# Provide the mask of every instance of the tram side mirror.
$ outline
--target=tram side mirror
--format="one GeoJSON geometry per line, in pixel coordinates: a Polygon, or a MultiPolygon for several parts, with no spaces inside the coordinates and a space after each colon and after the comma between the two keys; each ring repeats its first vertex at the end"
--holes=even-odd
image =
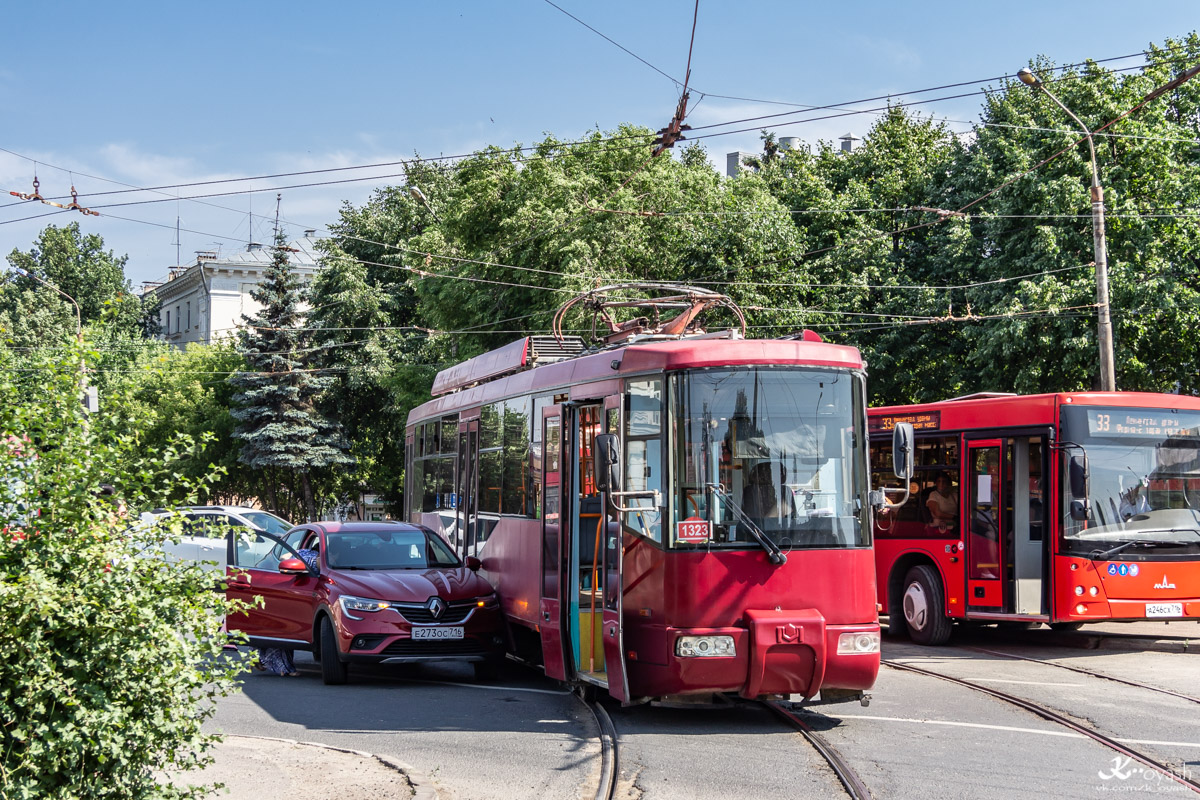
{"type": "Polygon", "coordinates": [[[914,467],[914,430],[911,423],[897,422],[893,429],[893,440],[892,447],[893,451],[894,473],[896,477],[908,480],[912,478],[914,467]]]}
{"type": "Polygon", "coordinates": [[[594,461],[596,481],[596,487],[599,491],[612,492],[620,491],[622,482],[619,439],[616,434],[600,434],[596,436],[595,445],[594,461]]]}
{"type": "Polygon", "coordinates": [[[1069,461],[1068,470],[1069,487],[1071,495],[1070,512],[1072,519],[1079,521],[1086,520],[1088,516],[1089,475],[1085,455],[1072,455],[1069,461]]]}

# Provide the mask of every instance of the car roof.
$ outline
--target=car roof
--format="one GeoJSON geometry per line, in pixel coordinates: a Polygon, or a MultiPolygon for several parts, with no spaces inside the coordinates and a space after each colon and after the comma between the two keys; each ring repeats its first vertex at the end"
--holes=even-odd
{"type": "Polygon", "coordinates": [[[320,527],[327,533],[344,532],[348,533],[357,532],[380,532],[413,531],[427,532],[426,528],[408,523],[395,521],[380,522],[356,521],[341,522],[333,521],[324,521],[312,524],[320,527]]]}

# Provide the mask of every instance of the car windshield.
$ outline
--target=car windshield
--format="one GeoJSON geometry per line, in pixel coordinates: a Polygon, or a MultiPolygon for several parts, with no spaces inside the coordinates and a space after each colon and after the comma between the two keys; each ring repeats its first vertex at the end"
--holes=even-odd
{"type": "Polygon", "coordinates": [[[287,532],[292,526],[289,522],[277,516],[267,512],[259,511],[247,511],[240,514],[254,525],[268,533],[279,535],[287,532]]]}
{"type": "Polygon", "coordinates": [[[1126,541],[1160,545],[1159,549],[1197,550],[1200,545],[1200,412],[1161,409],[1075,406],[1063,408],[1063,438],[1073,446],[1063,448],[1063,486],[1068,487],[1070,457],[1086,453],[1089,476],[1087,519],[1071,518],[1069,488],[1064,517],[1064,545],[1105,550],[1126,541]]]}
{"type": "MultiPolygon", "coordinates": [[[[702,370],[678,376],[675,392],[678,399],[679,431],[676,474],[679,486],[675,504],[676,526],[685,519],[711,521],[711,537],[704,545],[755,549],[764,535],[781,548],[855,547],[870,544],[862,519],[865,506],[865,461],[860,444],[863,397],[860,380],[849,373],[809,369],[779,368],[744,368],[735,370],[702,370]]],[[[686,540],[677,533],[675,545],[686,540]]]]}
{"type": "Polygon", "coordinates": [[[419,569],[433,567],[456,567],[460,565],[459,560],[440,538],[420,530],[393,530],[345,531],[326,534],[326,560],[330,568],[375,570],[398,569],[419,569]]]}

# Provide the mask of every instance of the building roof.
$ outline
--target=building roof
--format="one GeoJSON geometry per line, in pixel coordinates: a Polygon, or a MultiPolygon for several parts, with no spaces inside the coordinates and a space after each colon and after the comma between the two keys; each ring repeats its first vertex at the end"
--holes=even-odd
{"type": "MultiPolygon", "coordinates": [[[[142,295],[154,293],[193,273],[199,274],[201,266],[221,270],[262,270],[272,262],[271,246],[255,244],[239,252],[222,256],[212,253],[198,253],[194,264],[171,269],[163,280],[143,283],[142,295]]],[[[287,246],[290,250],[290,263],[301,270],[312,270],[316,268],[318,255],[316,244],[318,240],[314,235],[315,231],[306,231],[304,237],[289,242],[287,246]]]]}

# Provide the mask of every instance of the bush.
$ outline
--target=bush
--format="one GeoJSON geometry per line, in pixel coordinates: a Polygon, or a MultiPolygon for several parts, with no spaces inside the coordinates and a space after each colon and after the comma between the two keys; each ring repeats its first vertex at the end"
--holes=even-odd
{"type": "Polygon", "coordinates": [[[146,454],[139,448],[139,420],[84,413],[79,400],[79,367],[91,357],[79,347],[65,357],[20,363],[0,351],[0,798],[136,798],[196,796],[201,791],[159,783],[161,772],[193,769],[211,760],[207,751],[216,737],[201,732],[202,723],[215,711],[214,699],[229,692],[241,665],[222,659],[224,595],[214,590],[213,576],[194,565],[168,564],[141,541],[118,501],[100,494],[101,484],[112,484],[132,509],[156,504],[179,487],[169,464],[192,444],[182,440],[173,452],[146,454]]]}

